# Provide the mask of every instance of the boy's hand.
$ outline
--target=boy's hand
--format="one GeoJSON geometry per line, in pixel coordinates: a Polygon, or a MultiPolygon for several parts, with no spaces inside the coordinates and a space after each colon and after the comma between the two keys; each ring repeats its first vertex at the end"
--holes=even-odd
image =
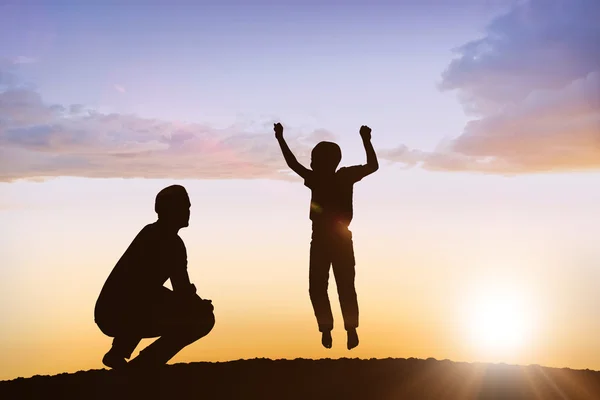
{"type": "Polygon", "coordinates": [[[281,123],[278,123],[274,124],[275,137],[278,139],[284,138],[283,137],[283,127],[281,123]]]}
{"type": "Polygon", "coordinates": [[[365,125],[362,125],[360,129],[360,134],[363,140],[371,140],[371,128],[365,125]]]}

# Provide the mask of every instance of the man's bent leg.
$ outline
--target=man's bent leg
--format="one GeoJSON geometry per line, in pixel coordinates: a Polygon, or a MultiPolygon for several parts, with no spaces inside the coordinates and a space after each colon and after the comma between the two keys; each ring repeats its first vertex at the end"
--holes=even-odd
{"type": "Polygon", "coordinates": [[[148,367],[157,367],[164,365],[176,355],[180,351],[185,347],[189,345],[208,334],[214,326],[214,317],[211,313],[212,318],[206,318],[200,323],[190,324],[186,329],[179,332],[166,333],[145,349],[140,352],[138,356],[129,363],[133,366],[148,367]]]}
{"type": "Polygon", "coordinates": [[[124,335],[114,337],[111,351],[113,351],[121,356],[126,359],[129,359],[142,338],[140,337],[124,335]]]}
{"type": "Polygon", "coordinates": [[[135,366],[153,367],[165,364],[180,351],[188,345],[207,335],[214,328],[215,320],[213,312],[206,307],[197,296],[184,302],[175,298],[176,294],[172,293],[172,301],[168,301],[167,307],[155,323],[155,329],[160,332],[160,338],[145,349],[134,359],[129,363],[135,366]]]}
{"type": "Polygon", "coordinates": [[[113,339],[113,343],[111,348],[104,356],[102,360],[104,365],[112,369],[119,369],[127,365],[126,359],[130,358],[133,351],[141,339],[124,336],[118,336],[113,339]]]}
{"type": "Polygon", "coordinates": [[[317,320],[320,332],[330,332],[333,328],[333,317],[327,290],[328,286],[330,262],[327,246],[322,240],[318,241],[314,240],[311,242],[310,253],[309,278],[309,293],[315,316],[317,320]]]}
{"type": "Polygon", "coordinates": [[[105,313],[96,318],[97,324],[103,333],[113,338],[112,346],[108,352],[103,357],[102,361],[104,365],[112,369],[116,369],[127,365],[126,359],[130,358],[132,353],[139,343],[142,338],[134,332],[127,324],[123,322],[127,318],[123,318],[116,313],[111,314],[105,313]]]}

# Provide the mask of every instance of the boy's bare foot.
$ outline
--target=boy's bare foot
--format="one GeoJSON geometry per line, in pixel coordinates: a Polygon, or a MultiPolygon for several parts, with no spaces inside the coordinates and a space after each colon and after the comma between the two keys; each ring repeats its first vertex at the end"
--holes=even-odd
{"type": "Polygon", "coordinates": [[[350,350],[358,346],[359,344],[359,340],[358,335],[356,331],[356,329],[351,329],[347,331],[347,346],[348,350],[350,350]]]}
{"type": "Polygon", "coordinates": [[[332,348],[332,339],[331,332],[329,331],[324,331],[326,332],[322,332],[322,344],[325,348],[329,349],[332,348]]]}
{"type": "Polygon", "coordinates": [[[112,369],[119,369],[127,365],[127,362],[124,357],[121,356],[115,353],[113,349],[111,348],[104,356],[102,360],[103,364],[107,367],[108,367],[112,369]]]}

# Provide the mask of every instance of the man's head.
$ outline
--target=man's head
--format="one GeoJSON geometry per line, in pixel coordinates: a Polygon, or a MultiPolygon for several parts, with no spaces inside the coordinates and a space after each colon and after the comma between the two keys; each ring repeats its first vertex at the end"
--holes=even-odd
{"type": "Polygon", "coordinates": [[[191,205],[188,194],[183,186],[179,185],[172,185],[161,190],[157,195],[155,201],[155,210],[158,215],[159,220],[163,221],[177,228],[187,227],[189,225],[190,209],[191,205]]]}
{"type": "Polygon", "coordinates": [[[329,173],[335,172],[341,160],[342,155],[340,147],[335,143],[326,141],[322,141],[313,148],[311,155],[311,167],[312,171],[329,173]]]}

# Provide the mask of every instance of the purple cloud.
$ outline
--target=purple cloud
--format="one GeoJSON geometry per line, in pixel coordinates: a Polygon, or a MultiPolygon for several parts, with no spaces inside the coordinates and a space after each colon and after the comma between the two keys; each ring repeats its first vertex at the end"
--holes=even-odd
{"type": "Polygon", "coordinates": [[[457,49],[458,57],[453,59],[442,76],[441,89],[457,91],[466,111],[476,118],[468,123],[461,135],[452,140],[442,143],[433,151],[410,150],[404,146],[383,152],[382,157],[410,166],[420,165],[428,170],[469,171],[504,174],[514,174],[559,171],[600,170],[600,45],[600,3],[596,0],[532,0],[518,3],[508,13],[498,17],[490,23],[483,38],[465,44],[457,49]]]}
{"type": "MultiPolygon", "coordinates": [[[[256,178],[289,179],[289,174],[272,133],[272,121],[265,125],[263,133],[246,132],[238,127],[219,129],[200,124],[158,120],[123,114],[103,114],[80,105],[47,105],[36,91],[15,87],[9,87],[0,93],[0,181],[10,181],[18,179],[41,179],[60,176],[95,177],[230,179],[252,179],[256,178]]],[[[309,149],[305,143],[326,135],[322,130],[302,136],[287,134],[290,144],[301,158],[307,156],[309,149]]]]}

